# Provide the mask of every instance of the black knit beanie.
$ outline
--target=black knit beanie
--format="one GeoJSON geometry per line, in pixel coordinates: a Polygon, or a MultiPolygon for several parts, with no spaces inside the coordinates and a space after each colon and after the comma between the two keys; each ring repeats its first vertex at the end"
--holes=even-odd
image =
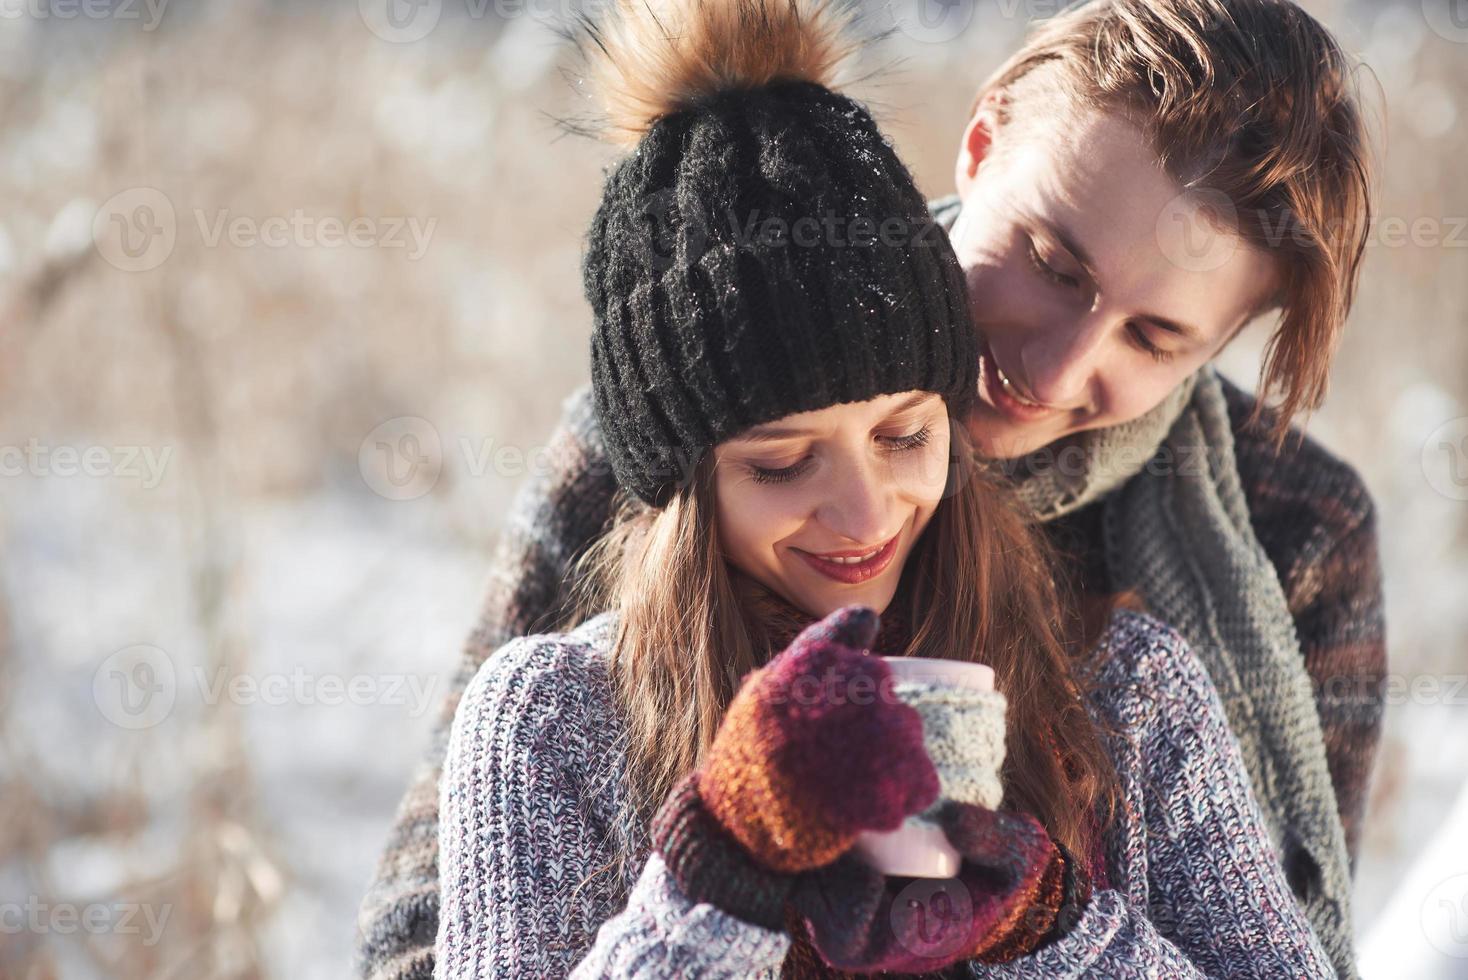
{"type": "Polygon", "coordinates": [[[933,221],[913,180],[864,107],[823,84],[825,71],[808,68],[810,45],[843,43],[820,0],[680,0],[682,27],[669,30],[667,5],[649,35],[634,19],[650,15],[641,3],[623,11],[620,40],[632,37],[635,60],[600,34],[598,52],[621,85],[642,85],[636,111],[653,115],[627,127],[638,139],[632,152],[612,168],[588,237],[583,269],[585,293],[594,313],[591,372],[598,421],[618,483],[650,505],[662,506],[714,445],[752,426],[797,413],[912,389],[943,394],[951,415],[961,419],[977,384],[977,343],[969,315],[963,273],[944,230],[933,221]],[[629,70],[678,79],[663,102],[647,98],[659,79],[628,80],[629,70]],[[687,80],[692,59],[718,66],[703,82],[687,80]],[[666,45],[654,69],[648,69],[647,46],[666,45]],[[803,52],[783,71],[777,62],[787,49],[803,52]],[[770,36],[751,40],[751,24],[770,36]]]}

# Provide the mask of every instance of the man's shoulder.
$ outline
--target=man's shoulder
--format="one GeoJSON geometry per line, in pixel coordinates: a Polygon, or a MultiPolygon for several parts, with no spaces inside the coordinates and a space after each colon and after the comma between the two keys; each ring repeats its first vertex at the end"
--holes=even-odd
{"type": "Polygon", "coordinates": [[[1222,385],[1235,439],[1235,456],[1254,531],[1284,575],[1298,564],[1328,552],[1335,544],[1374,524],[1375,508],[1369,492],[1357,469],[1293,426],[1283,445],[1277,448],[1272,436],[1274,416],[1267,406],[1251,425],[1257,399],[1224,377],[1222,385]]]}
{"type": "Polygon", "coordinates": [[[946,230],[950,230],[961,208],[961,198],[955,193],[927,201],[927,205],[934,221],[946,230]]]}

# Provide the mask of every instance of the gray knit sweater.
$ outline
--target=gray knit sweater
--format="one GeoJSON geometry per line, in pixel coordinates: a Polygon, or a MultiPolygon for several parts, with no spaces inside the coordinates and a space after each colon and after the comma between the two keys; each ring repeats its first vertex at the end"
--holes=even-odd
{"type": "MultiPolygon", "coordinates": [[[[440,791],[440,911],[436,978],[776,977],[791,940],[683,896],[627,806],[624,786],[625,730],[612,699],[605,666],[615,618],[608,612],[567,633],[515,639],[488,659],[467,688],[452,727],[440,791]],[[619,852],[633,856],[624,874],[599,873],[619,852]]],[[[1118,613],[1098,651],[1098,684],[1089,709],[1103,729],[1121,780],[1126,812],[1107,832],[1108,871],[1114,888],[1097,891],[1069,935],[1032,955],[1001,966],[971,965],[974,977],[1332,977],[1330,963],[1286,882],[1221,704],[1203,666],[1178,634],[1147,616],[1118,613]]]]}

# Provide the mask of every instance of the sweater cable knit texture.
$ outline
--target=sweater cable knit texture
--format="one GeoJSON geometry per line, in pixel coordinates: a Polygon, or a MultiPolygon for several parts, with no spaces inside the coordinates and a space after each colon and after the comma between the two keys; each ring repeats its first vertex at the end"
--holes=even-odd
{"type": "MultiPolygon", "coordinates": [[[[608,612],[565,634],[516,639],[490,658],[468,686],[452,727],[440,788],[441,912],[435,974],[441,980],[488,977],[660,978],[683,977],[778,978],[792,940],[787,932],[755,926],[682,894],[631,813],[624,784],[625,736],[604,670],[616,619],[608,612]],[[620,877],[596,874],[622,845],[637,857],[620,877]]],[[[1330,960],[1290,892],[1221,704],[1200,662],[1176,633],[1144,615],[1119,612],[1101,645],[1091,711],[1103,728],[1120,776],[1126,806],[1107,836],[1112,886],[1095,892],[1079,920],[1063,939],[1003,964],[965,964],[973,977],[1332,977],[1330,960]]]]}

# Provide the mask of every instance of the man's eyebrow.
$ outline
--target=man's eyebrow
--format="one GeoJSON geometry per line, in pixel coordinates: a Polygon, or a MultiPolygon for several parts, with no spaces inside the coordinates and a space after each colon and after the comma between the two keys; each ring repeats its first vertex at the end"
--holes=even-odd
{"type": "MultiPolygon", "coordinates": [[[[1036,217],[1035,222],[1040,226],[1071,254],[1084,269],[1093,283],[1099,282],[1093,263],[1089,255],[1067,230],[1046,219],[1036,217]]],[[[1152,324],[1160,329],[1180,336],[1187,340],[1195,342],[1201,338],[1201,331],[1191,326],[1169,318],[1153,314],[1139,314],[1131,319],[1152,324]]]]}
{"type": "MultiPolygon", "coordinates": [[[[797,426],[782,426],[771,424],[764,424],[745,431],[732,438],[730,442],[744,442],[759,443],[799,437],[812,434],[814,430],[797,426]]],[[[887,417],[894,416],[934,397],[936,393],[924,391],[915,391],[892,408],[887,417]]]]}
{"type": "Polygon", "coordinates": [[[1192,326],[1171,319],[1150,314],[1142,314],[1132,318],[1137,321],[1149,323],[1166,331],[1180,336],[1189,341],[1198,341],[1202,333],[1192,326]]]}

